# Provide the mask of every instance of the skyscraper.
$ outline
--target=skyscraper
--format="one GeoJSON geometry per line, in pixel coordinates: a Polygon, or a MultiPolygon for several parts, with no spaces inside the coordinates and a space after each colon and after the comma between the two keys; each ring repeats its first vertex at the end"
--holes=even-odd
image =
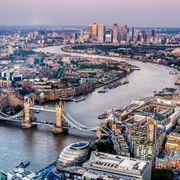
{"type": "Polygon", "coordinates": [[[146,31],[142,31],[142,42],[146,42],[147,40],[147,35],[146,31]]]}
{"type": "Polygon", "coordinates": [[[76,41],[78,39],[78,35],[75,31],[75,33],[73,33],[73,39],[76,41]]]}
{"type": "Polygon", "coordinates": [[[155,30],[152,30],[151,33],[152,37],[155,37],[155,30]]]}
{"type": "Polygon", "coordinates": [[[132,27],[132,32],[131,37],[131,41],[134,41],[134,37],[135,33],[134,31],[134,27],[132,27]]]}
{"type": "Polygon", "coordinates": [[[98,24],[94,23],[90,26],[90,35],[93,37],[97,37],[98,35],[98,24]]]}
{"type": "Polygon", "coordinates": [[[104,43],[105,39],[105,26],[103,24],[99,24],[98,27],[98,39],[99,43],[104,43]]]}
{"type": "Polygon", "coordinates": [[[114,44],[118,44],[118,24],[114,23],[113,28],[113,42],[114,44]]]}
{"type": "Polygon", "coordinates": [[[105,42],[108,43],[112,43],[113,32],[110,28],[110,30],[106,31],[105,38],[105,42]]]}
{"type": "Polygon", "coordinates": [[[80,31],[80,41],[83,42],[84,30],[82,28],[80,31]]]}
{"type": "Polygon", "coordinates": [[[125,25],[122,27],[121,36],[121,41],[127,41],[128,33],[129,30],[128,29],[127,25],[125,25]]]}
{"type": "Polygon", "coordinates": [[[80,35],[82,38],[84,34],[84,30],[82,28],[80,31],[80,35]]]}

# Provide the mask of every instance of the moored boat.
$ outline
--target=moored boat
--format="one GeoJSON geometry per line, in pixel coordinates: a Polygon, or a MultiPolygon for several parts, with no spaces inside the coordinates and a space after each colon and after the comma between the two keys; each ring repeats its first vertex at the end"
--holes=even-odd
{"type": "Polygon", "coordinates": [[[75,102],[80,102],[85,100],[85,97],[82,97],[74,99],[75,102]]]}
{"type": "Polygon", "coordinates": [[[123,85],[128,84],[130,82],[128,80],[124,80],[126,81],[122,82],[123,85]]]}
{"type": "Polygon", "coordinates": [[[25,168],[29,166],[30,165],[30,161],[23,161],[15,168],[25,168]]]}
{"type": "Polygon", "coordinates": [[[98,93],[105,93],[109,91],[104,89],[103,90],[99,90],[98,93]]]}
{"type": "Polygon", "coordinates": [[[108,114],[109,113],[104,113],[100,115],[99,114],[98,119],[103,119],[107,118],[108,114]]]}

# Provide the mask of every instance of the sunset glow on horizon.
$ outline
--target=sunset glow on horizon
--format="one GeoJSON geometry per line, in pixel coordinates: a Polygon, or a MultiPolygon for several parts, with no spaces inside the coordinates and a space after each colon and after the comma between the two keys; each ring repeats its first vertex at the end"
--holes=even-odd
{"type": "Polygon", "coordinates": [[[0,0],[0,24],[3,25],[87,25],[93,22],[101,23],[109,25],[115,22],[122,24],[128,24],[134,26],[141,26],[176,27],[180,27],[180,23],[179,19],[180,15],[180,0],[0,0]]]}

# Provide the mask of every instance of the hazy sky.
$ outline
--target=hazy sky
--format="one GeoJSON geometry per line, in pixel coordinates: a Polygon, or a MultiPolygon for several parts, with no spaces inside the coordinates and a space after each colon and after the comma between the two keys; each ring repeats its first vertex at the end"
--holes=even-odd
{"type": "Polygon", "coordinates": [[[0,25],[37,25],[87,25],[93,23],[93,22],[102,23],[109,25],[115,22],[122,24],[127,24],[131,26],[163,26],[180,27],[180,0],[0,0],[0,25]]]}

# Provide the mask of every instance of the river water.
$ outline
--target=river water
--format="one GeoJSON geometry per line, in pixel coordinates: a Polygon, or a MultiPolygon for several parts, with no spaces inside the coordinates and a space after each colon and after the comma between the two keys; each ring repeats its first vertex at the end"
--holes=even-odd
{"type": "MultiPolygon", "coordinates": [[[[165,87],[173,87],[177,76],[169,75],[169,68],[162,66],[149,63],[145,63],[137,61],[127,61],[130,63],[138,66],[142,69],[140,71],[136,71],[129,75],[128,79],[130,83],[111,90],[104,94],[99,94],[97,89],[91,93],[86,96],[86,100],[78,103],[73,102],[67,103],[66,108],[69,114],[75,119],[85,125],[89,127],[94,127],[101,121],[97,119],[98,115],[112,108],[121,108],[131,103],[132,100],[153,95],[153,91],[158,91],[165,87]]],[[[69,144],[81,140],[86,140],[85,138],[64,134],[54,136],[51,131],[52,129],[44,127],[40,127],[32,129],[24,130],[16,126],[0,123],[0,169],[10,169],[14,167],[19,163],[24,160],[31,160],[30,170],[37,170],[47,165],[56,159],[62,149],[69,144]]],[[[45,112],[40,112],[37,116],[38,119],[48,121],[54,121],[54,114],[45,112]]],[[[61,47],[46,47],[48,48],[38,49],[40,51],[61,54],[68,54],[61,51],[61,47]]],[[[86,57],[89,56],[96,57],[100,57],[102,56],[80,54],[80,56],[86,57]]],[[[117,58],[111,58],[119,61],[123,59],[117,58]]]]}

